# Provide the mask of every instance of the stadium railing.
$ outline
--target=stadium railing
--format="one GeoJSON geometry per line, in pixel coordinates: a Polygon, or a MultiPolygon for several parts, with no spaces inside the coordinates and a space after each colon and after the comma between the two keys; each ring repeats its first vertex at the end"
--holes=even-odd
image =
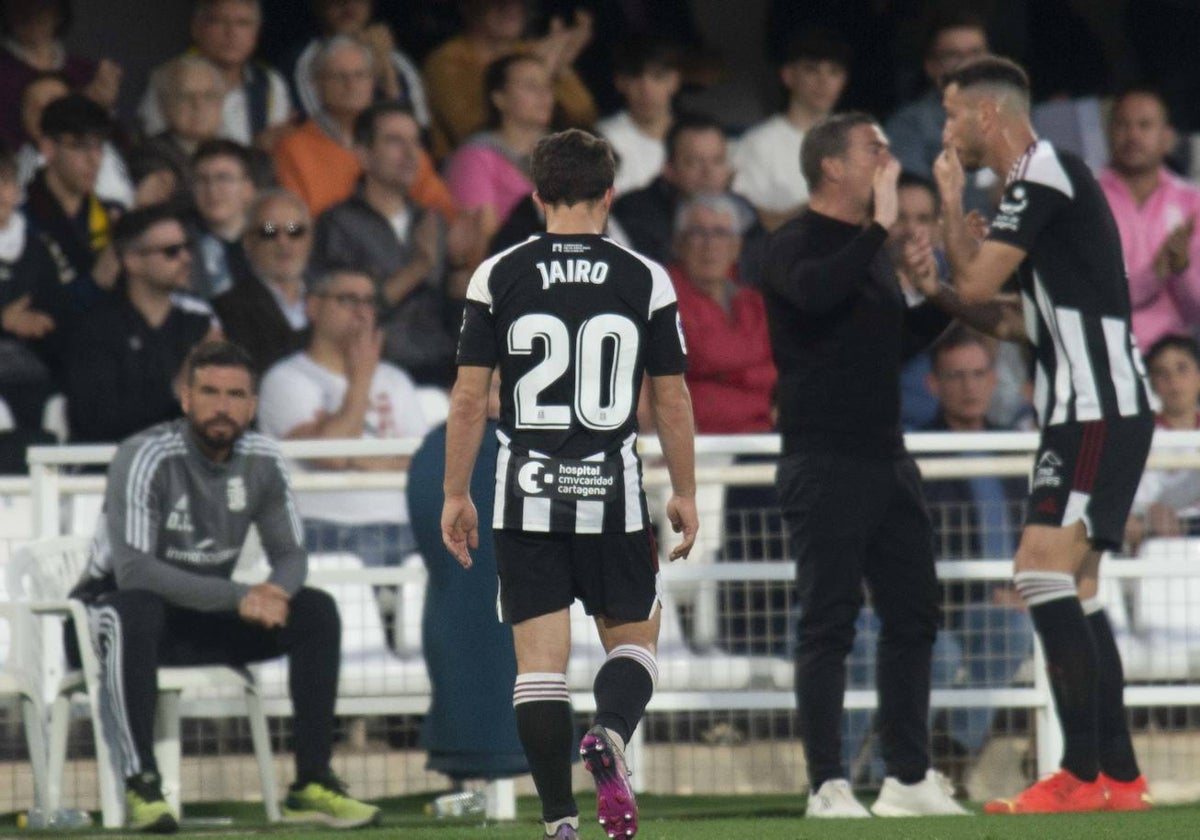
{"type": "MultiPolygon", "coordinates": [[[[733,562],[726,554],[724,494],[731,488],[771,486],[779,438],[769,435],[708,437],[697,440],[698,472],[706,536],[688,562],[662,566],[668,598],[660,656],[661,679],[646,722],[631,748],[631,764],[649,769],[634,778],[659,793],[727,786],[730,793],[753,788],[723,780],[683,779],[663,767],[679,760],[696,740],[712,746],[776,739],[794,745],[792,670],[784,637],[764,645],[730,644],[728,613],[740,594],[754,600],[755,592],[788,590],[795,574],[778,522],[760,526],[756,562],[733,562]],[[732,463],[748,456],[767,460],[756,463],[732,463]],[[654,748],[666,744],[673,750],[669,758],[654,748]]],[[[1149,729],[1196,728],[1190,713],[1180,725],[1178,711],[1200,706],[1200,549],[1190,540],[1165,540],[1149,544],[1142,557],[1106,559],[1104,598],[1113,616],[1128,672],[1127,705],[1149,715],[1149,729]],[[1164,718],[1152,710],[1177,710],[1164,718]]],[[[333,589],[343,607],[356,604],[361,623],[348,629],[337,713],[345,717],[420,716],[428,709],[430,687],[420,651],[420,611],[425,575],[419,560],[398,568],[364,569],[352,558],[329,555],[313,562],[312,583],[333,589]],[[389,650],[374,609],[363,610],[375,587],[397,587],[396,632],[389,650]]],[[[104,476],[73,473],[75,467],[108,463],[114,446],[38,448],[30,451],[30,477],[0,480],[0,495],[29,513],[28,532],[0,523],[0,559],[22,539],[88,532],[94,526],[104,476]]],[[[971,688],[955,680],[932,692],[934,709],[991,708],[1033,720],[1013,724],[1017,733],[1032,733],[1036,769],[1056,767],[1061,747],[1045,671],[1035,645],[1031,661],[1009,687],[971,688]]],[[[955,434],[909,434],[907,441],[928,481],[975,476],[1028,476],[1038,437],[1031,433],[955,434]]],[[[573,614],[572,689],[577,712],[592,710],[590,678],[604,657],[581,610],[573,614]]],[[[291,458],[411,454],[419,441],[293,441],[282,444],[291,458]]],[[[297,491],[404,487],[404,473],[293,473],[297,491]]],[[[1150,466],[1177,469],[1200,469],[1200,433],[1158,433],[1150,466]]],[[[1011,575],[1011,558],[938,562],[942,581],[1003,582],[1011,575]]],[[[183,717],[220,720],[237,714],[236,697],[198,692],[183,699],[183,717]]],[[[290,713],[284,668],[269,664],[260,670],[267,715],[285,719],[290,713]]],[[[784,629],[775,635],[787,637],[794,616],[787,604],[752,607],[743,618],[784,629]]],[[[643,441],[646,486],[653,499],[667,486],[666,472],[657,461],[657,440],[643,441]]],[[[877,701],[870,687],[847,691],[846,709],[869,714],[877,701]]],[[[1179,773],[1191,783],[1200,781],[1200,768],[1191,760],[1179,773]]],[[[395,785],[378,783],[364,795],[395,792],[395,785]]],[[[419,775],[417,789],[436,788],[429,774],[419,775]]],[[[368,765],[363,774],[388,773],[390,765],[368,765]]],[[[660,525],[665,547],[673,536],[660,525]]],[[[59,667],[50,655],[46,667],[59,667]]]]}

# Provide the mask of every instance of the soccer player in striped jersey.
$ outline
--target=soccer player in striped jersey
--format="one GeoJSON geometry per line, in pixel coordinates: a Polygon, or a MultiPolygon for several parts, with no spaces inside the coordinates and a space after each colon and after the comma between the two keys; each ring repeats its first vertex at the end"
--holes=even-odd
{"type": "Polygon", "coordinates": [[[478,545],[477,514],[469,496],[469,480],[484,429],[490,380],[497,364],[502,385],[494,529],[502,619],[513,626],[518,672],[513,695],[519,732],[542,803],[546,839],[577,838],[578,809],[571,791],[570,752],[574,732],[565,671],[570,647],[569,606],[578,597],[592,616],[608,656],[595,678],[596,722],[579,747],[596,781],[599,819],[609,836],[632,837],[637,829],[637,810],[622,753],[652,694],[657,672],[655,654],[660,619],[658,557],[641,483],[636,413],[644,373],[649,374],[649,391],[673,488],[666,512],[683,541],[670,552],[671,560],[688,555],[697,531],[691,402],[684,382],[686,355],[672,283],[662,266],[601,236],[613,197],[614,159],[608,142],[574,129],[540,140],[531,159],[536,201],[546,212],[547,232],[491,257],[478,268],[469,284],[448,426],[442,526],[444,543],[465,568],[471,565],[469,549],[478,545]]]}
{"type": "Polygon", "coordinates": [[[935,166],[946,226],[945,241],[955,288],[964,302],[991,300],[1014,273],[1019,281],[1026,334],[1036,352],[1035,404],[1042,429],[1024,530],[1015,560],[1014,584],[1026,602],[1044,648],[1065,742],[1060,771],[1012,798],[987,804],[989,814],[1149,808],[1149,792],[1134,755],[1125,715],[1121,661],[1109,622],[1097,597],[1100,553],[1121,547],[1125,524],[1149,450],[1154,423],[1153,402],[1131,334],[1129,297],[1120,237],[1103,192],[1082,160],[1036,137],[1029,120],[1029,81],[1021,67],[1003,58],[987,57],[960,67],[943,78],[944,149],[935,166]],[[1005,179],[1004,193],[985,240],[972,237],[963,210],[964,168],[988,167],[1005,179]]]}

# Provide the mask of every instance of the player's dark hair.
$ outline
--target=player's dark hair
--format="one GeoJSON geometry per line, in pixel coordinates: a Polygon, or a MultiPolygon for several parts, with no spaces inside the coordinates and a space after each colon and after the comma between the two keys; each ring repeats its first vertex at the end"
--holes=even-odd
{"type": "Polygon", "coordinates": [[[667,161],[675,161],[678,152],[679,140],[683,134],[691,132],[702,132],[713,131],[724,137],[724,130],[720,123],[708,116],[694,113],[677,115],[664,139],[667,161]]]}
{"type": "Polygon", "coordinates": [[[395,101],[383,101],[371,105],[356,117],[353,126],[353,138],[355,145],[369,149],[374,143],[380,122],[385,118],[392,115],[403,115],[417,121],[412,108],[405,104],[395,101]]]}
{"type": "Polygon", "coordinates": [[[1022,67],[1010,59],[990,55],[969,62],[944,75],[942,79],[942,90],[956,83],[961,91],[979,85],[992,85],[1010,88],[1018,92],[1028,101],[1030,94],[1030,85],[1028,76],[1022,67]]]}
{"type": "Polygon", "coordinates": [[[114,122],[106,109],[85,95],[78,93],[72,93],[53,101],[47,105],[41,116],[40,129],[43,135],[56,140],[65,135],[106,138],[110,136],[114,127],[114,122]]]}
{"type": "Polygon", "coordinates": [[[922,54],[926,57],[931,57],[938,38],[943,32],[954,29],[976,29],[984,33],[986,38],[987,26],[987,20],[983,15],[969,8],[946,8],[941,10],[930,21],[925,31],[924,47],[922,54]]]}
{"type": "Polygon", "coordinates": [[[929,179],[919,175],[906,171],[902,171],[898,179],[897,186],[897,190],[908,188],[917,188],[922,189],[930,195],[936,213],[940,211],[940,197],[935,184],[929,179]]]}
{"type": "Polygon", "coordinates": [[[487,116],[486,127],[496,129],[500,127],[502,120],[502,114],[493,101],[493,95],[503,90],[508,83],[512,66],[525,62],[541,65],[541,60],[535,56],[526,54],[510,54],[492,61],[487,67],[484,74],[484,93],[487,116]]]}
{"type": "Polygon", "coordinates": [[[192,348],[185,360],[186,382],[190,386],[194,383],[196,370],[211,367],[227,367],[240,368],[246,371],[250,378],[252,391],[257,392],[257,377],[250,354],[238,344],[227,340],[202,342],[192,348]]]}
{"type": "Polygon", "coordinates": [[[930,351],[932,369],[936,372],[939,368],[943,356],[952,351],[969,346],[980,346],[986,353],[989,360],[989,367],[994,366],[995,362],[996,349],[993,340],[981,333],[961,323],[956,322],[945,332],[933,346],[930,351]]]}
{"type": "Polygon", "coordinates": [[[1200,368],[1200,346],[1195,339],[1189,336],[1171,334],[1160,339],[1153,344],[1145,354],[1145,363],[1147,367],[1151,366],[1161,354],[1169,350],[1175,350],[1187,354],[1200,368]]]}
{"type": "Polygon", "coordinates": [[[811,194],[823,184],[823,174],[822,161],[831,158],[839,158],[845,155],[849,144],[849,137],[851,130],[860,125],[878,125],[877,121],[870,115],[864,112],[847,112],[826,117],[813,126],[805,136],[801,146],[800,161],[801,171],[807,182],[811,194]]]}
{"type": "Polygon", "coordinates": [[[193,171],[204,161],[217,158],[229,158],[235,160],[242,169],[245,177],[252,178],[254,165],[253,152],[247,147],[235,141],[223,138],[213,138],[201,142],[193,154],[191,160],[191,167],[193,171]]]}
{"type": "Polygon", "coordinates": [[[531,161],[531,174],[538,196],[545,205],[569,205],[598,200],[613,186],[616,164],[611,145],[604,139],[578,129],[570,129],[547,136],[540,140],[533,151],[531,161]]]}
{"type": "Polygon", "coordinates": [[[783,52],[780,63],[785,66],[804,60],[819,62],[828,61],[849,70],[853,56],[853,51],[843,38],[833,30],[825,28],[812,28],[798,33],[790,39],[783,52]]]}
{"type": "Polygon", "coordinates": [[[151,228],[161,223],[171,221],[180,222],[179,216],[175,208],[166,202],[127,211],[119,217],[112,227],[112,242],[118,253],[123,254],[151,228]]]}
{"type": "Polygon", "coordinates": [[[681,55],[678,45],[666,39],[649,36],[636,36],[624,40],[616,46],[613,53],[614,69],[614,76],[634,78],[653,70],[676,70],[680,69],[681,55]]]}

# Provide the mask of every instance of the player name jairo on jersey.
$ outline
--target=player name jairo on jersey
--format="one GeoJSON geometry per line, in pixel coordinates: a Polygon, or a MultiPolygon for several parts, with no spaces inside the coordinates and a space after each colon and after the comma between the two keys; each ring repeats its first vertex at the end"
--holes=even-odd
{"type": "Polygon", "coordinates": [[[551,285],[558,283],[582,283],[601,284],[605,282],[609,271],[609,264],[602,261],[594,262],[584,259],[555,259],[547,262],[541,261],[536,264],[542,278],[543,290],[549,289],[551,285]]]}
{"type": "Polygon", "coordinates": [[[483,262],[470,282],[457,363],[466,366],[500,366],[501,412],[494,527],[540,532],[594,533],[638,531],[648,526],[636,446],[638,397],[644,372],[654,376],[679,375],[687,368],[672,282],[661,266],[599,235],[545,235],[534,237],[483,262]]]}

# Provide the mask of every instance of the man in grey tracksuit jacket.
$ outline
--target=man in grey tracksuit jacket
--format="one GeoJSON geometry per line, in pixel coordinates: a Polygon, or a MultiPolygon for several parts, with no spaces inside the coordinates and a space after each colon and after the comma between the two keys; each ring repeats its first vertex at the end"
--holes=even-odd
{"type": "MultiPolygon", "coordinates": [[[[329,769],[340,656],[340,620],[336,605],[325,591],[303,587],[308,567],[301,526],[284,461],[274,440],[244,429],[254,414],[253,381],[244,351],[223,341],[193,350],[184,418],[156,425],[122,442],[109,468],[104,511],[87,570],[71,594],[88,604],[91,638],[102,664],[100,704],[105,733],[130,789],[144,798],[161,794],[153,747],[157,667],[167,665],[242,664],[287,655],[294,719],[297,791],[312,783],[341,791],[329,769]],[[251,524],[256,525],[271,571],[267,582],[251,586],[230,579],[251,524]]],[[[68,658],[78,664],[78,656],[68,632],[68,658]]]]}

